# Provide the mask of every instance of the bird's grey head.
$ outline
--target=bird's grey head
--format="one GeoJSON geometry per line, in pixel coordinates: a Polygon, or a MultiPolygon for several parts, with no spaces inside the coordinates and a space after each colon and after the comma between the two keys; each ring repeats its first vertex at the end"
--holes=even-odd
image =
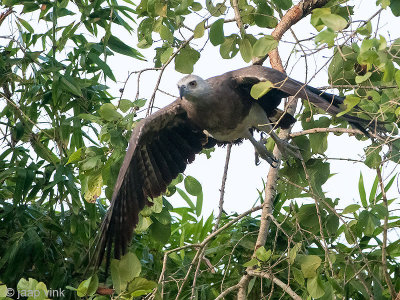
{"type": "Polygon", "coordinates": [[[194,101],[201,99],[205,99],[211,93],[211,88],[208,82],[200,77],[196,75],[187,75],[181,79],[178,83],[179,92],[181,100],[183,97],[189,101],[194,101]]]}

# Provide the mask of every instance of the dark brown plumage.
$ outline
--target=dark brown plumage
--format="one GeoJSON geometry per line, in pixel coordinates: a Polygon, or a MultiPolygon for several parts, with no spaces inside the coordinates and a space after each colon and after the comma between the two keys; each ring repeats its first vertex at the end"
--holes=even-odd
{"type": "MultiPolygon", "coordinates": [[[[257,150],[272,166],[275,161],[273,157],[268,153],[263,145],[258,145],[248,131],[254,128],[268,130],[278,146],[284,148],[288,146],[276,136],[264,123],[277,122],[276,127],[288,128],[296,121],[293,117],[277,108],[283,98],[293,95],[308,100],[315,105],[334,115],[342,111],[339,105],[343,103],[343,98],[322,92],[292,79],[278,71],[260,66],[250,66],[204,80],[196,76],[190,75],[182,79],[179,83],[181,98],[139,122],[133,130],[128,149],[115,185],[111,203],[100,229],[98,242],[96,247],[97,263],[100,264],[105,252],[108,260],[114,247],[114,257],[119,258],[126,250],[131,240],[133,231],[138,222],[139,213],[145,205],[150,205],[148,198],[154,198],[165,192],[167,187],[178,174],[184,171],[187,164],[192,162],[197,154],[205,147],[212,147],[218,142],[225,143],[248,137],[257,150]],[[276,87],[256,101],[250,95],[251,87],[256,83],[269,80],[276,87]]],[[[369,126],[369,121],[345,114],[343,118],[363,129],[369,126]]]]}

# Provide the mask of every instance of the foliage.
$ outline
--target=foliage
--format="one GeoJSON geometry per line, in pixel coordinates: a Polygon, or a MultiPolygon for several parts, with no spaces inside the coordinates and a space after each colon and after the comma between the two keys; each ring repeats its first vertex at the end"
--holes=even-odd
{"type": "MultiPolygon", "coordinates": [[[[148,66],[164,70],[171,62],[180,73],[191,73],[202,54],[203,42],[218,48],[222,59],[231,59],[239,54],[245,63],[260,58],[281,45],[270,32],[293,5],[292,0],[252,1],[248,0],[196,2],[192,0],[143,0],[136,5],[129,0],[83,0],[29,1],[1,0],[0,25],[3,29],[9,24],[12,32],[0,39],[0,130],[2,134],[0,160],[0,278],[0,299],[6,299],[10,288],[29,299],[45,299],[51,291],[64,291],[66,298],[108,299],[113,292],[126,300],[150,295],[156,299],[187,298],[213,299],[226,289],[236,285],[246,271],[250,269],[270,274],[287,285],[302,298],[391,299],[391,288],[400,291],[399,239],[387,241],[387,234],[395,231],[400,221],[395,200],[386,197],[398,175],[385,182],[380,176],[388,161],[399,162],[400,143],[396,138],[400,112],[398,101],[400,97],[400,39],[391,40],[374,31],[373,18],[360,22],[352,18],[358,8],[345,1],[330,1],[327,5],[313,10],[310,22],[316,31],[310,39],[315,52],[328,49],[331,56],[326,66],[330,85],[346,97],[344,103],[346,113],[380,122],[390,134],[387,139],[368,142],[362,162],[378,173],[372,187],[365,186],[361,173],[358,186],[361,205],[354,203],[343,206],[343,200],[327,198],[323,186],[332,175],[330,161],[325,155],[328,145],[328,131],[300,135],[291,139],[301,150],[303,161],[291,159],[282,164],[267,243],[254,252],[261,216],[222,215],[217,228],[228,227],[215,233],[215,215],[203,216],[203,187],[193,176],[180,174],[171,184],[165,195],[153,200],[153,206],[142,210],[130,252],[119,261],[112,260],[109,278],[102,269],[95,274],[86,274],[93,241],[106,210],[126,149],[130,132],[147,100],[114,93],[112,87],[119,78],[107,59],[118,55],[134,61],[149,60],[148,66]],[[228,24],[235,21],[231,8],[236,2],[240,15],[239,29],[228,24]],[[185,207],[172,207],[169,198],[179,196],[187,203],[185,207]],[[118,36],[121,31],[138,36],[136,45],[118,36]],[[146,57],[140,53],[150,49],[152,57],[146,57]],[[40,295],[28,295],[27,291],[38,291],[40,295]]],[[[322,112],[305,104],[298,116],[303,130],[315,128],[346,129],[349,124],[338,117],[321,116],[322,112]]],[[[276,287],[272,277],[260,276],[251,278],[247,288],[248,299],[259,299],[271,293],[271,299],[290,298],[276,287]]],[[[399,1],[379,0],[376,5],[398,17],[400,13],[399,1]]],[[[258,99],[272,88],[270,82],[261,82],[250,92],[258,99]]],[[[293,54],[304,51],[298,40],[293,47],[293,54]]],[[[357,134],[354,143],[366,138],[357,134]]],[[[225,299],[234,299],[230,293],[225,299]]]]}

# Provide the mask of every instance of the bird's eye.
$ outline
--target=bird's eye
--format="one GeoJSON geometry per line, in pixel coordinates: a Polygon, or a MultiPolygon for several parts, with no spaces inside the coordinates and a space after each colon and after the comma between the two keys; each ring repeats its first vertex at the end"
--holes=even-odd
{"type": "Polygon", "coordinates": [[[190,83],[189,81],[189,86],[192,87],[196,87],[197,85],[196,81],[191,81],[190,83]]]}

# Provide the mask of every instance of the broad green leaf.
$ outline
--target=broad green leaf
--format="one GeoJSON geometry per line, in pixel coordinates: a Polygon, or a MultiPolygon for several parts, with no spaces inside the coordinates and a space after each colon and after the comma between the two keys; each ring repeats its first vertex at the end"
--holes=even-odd
{"type": "Polygon", "coordinates": [[[296,282],[302,286],[304,286],[305,282],[305,281],[304,277],[302,273],[299,269],[295,268],[292,268],[293,275],[296,282]]]}
{"type": "Polygon", "coordinates": [[[161,63],[164,64],[167,62],[173,53],[174,48],[170,47],[168,48],[161,54],[160,59],[161,63]]]}
{"type": "Polygon", "coordinates": [[[77,289],[77,293],[78,297],[82,297],[89,296],[93,295],[96,291],[98,286],[99,281],[97,275],[94,275],[94,276],[87,279],[80,283],[77,289]]]}
{"type": "Polygon", "coordinates": [[[161,39],[162,39],[169,42],[169,43],[173,43],[174,37],[173,38],[173,34],[164,24],[160,29],[160,35],[161,39]]]}
{"type": "Polygon", "coordinates": [[[292,0],[272,0],[273,4],[274,2],[276,6],[283,10],[287,10],[292,7],[293,3],[292,0]]]}
{"type": "Polygon", "coordinates": [[[112,121],[116,121],[122,119],[122,115],[118,112],[117,111],[114,105],[110,103],[104,103],[100,108],[99,113],[100,115],[104,120],[112,122],[112,121]]]}
{"type": "Polygon", "coordinates": [[[255,254],[257,258],[258,259],[264,262],[268,261],[271,256],[272,253],[271,250],[266,251],[265,247],[263,245],[256,250],[255,254]]]}
{"type": "Polygon", "coordinates": [[[361,76],[356,76],[355,81],[358,85],[359,84],[367,80],[371,77],[372,73],[373,72],[367,72],[367,73],[361,76]]]}
{"type": "Polygon", "coordinates": [[[139,297],[147,294],[157,287],[157,283],[153,281],[150,281],[144,278],[136,277],[138,278],[132,279],[134,280],[128,284],[127,290],[130,294],[131,297],[139,297]]]}
{"type": "Polygon", "coordinates": [[[345,208],[342,212],[342,214],[354,213],[355,212],[360,208],[360,205],[356,204],[351,204],[346,207],[345,208]]]}
{"type": "Polygon", "coordinates": [[[274,88],[274,86],[272,82],[268,81],[262,81],[264,82],[260,82],[253,85],[251,89],[250,94],[252,97],[253,98],[257,100],[266,94],[272,89],[274,88]]]}
{"type": "Polygon", "coordinates": [[[124,43],[118,38],[112,35],[111,35],[108,40],[107,42],[107,46],[112,50],[118,53],[137,59],[145,61],[144,57],[140,52],[124,43]]]}
{"type": "Polygon", "coordinates": [[[252,46],[250,42],[247,38],[245,38],[240,40],[239,41],[239,47],[240,53],[243,59],[246,63],[250,62],[252,57],[252,46]]]}
{"type": "Polygon", "coordinates": [[[5,285],[0,285],[0,298],[5,298],[7,296],[8,292],[7,286],[5,285]]]}
{"type": "Polygon", "coordinates": [[[216,46],[223,43],[225,39],[224,34],[223,26],[224,24],[224,19],[219,19],[212,24],[210,28],[210,32],[209,37],[210,37],[210,41],[212,44],[212,45],[216,46]]]}
{"type": "Polygon", "coordinates": [[[129,109],[133,107],[133,102],[127,99],[121,99],[119,102],[118,108],[123,112],[126,113],[129,109]]]}
{"type": "Polygon", "coordinates": [[[319,267],[320,266],[322,261],[320,257],[315,255],[309,255],[301,257],[300,263],[301,267],[301,270],[304,276],[304,278],[312,278],[316,276],[316,271],[319,267]]]}
{"type": "Polygon", "coordinates": [[[194,196],[197,196],[202,193],[202,187],[199,181],[193,177],[191,176],[187,176],[184,181],[185,188],[188,193],[194,196]]]}
{"type": "Polygon", "coordinates": [[[310,21],[313,26],[318,30],[316,31],[321,31],[325,26],[326,25],[322,22],[321,17],[327,15],[331,14],[331,9],[329,8],[317,8],[312,11],[311,19],[310,21]]]}
{"type": "Polygon", "coordinates": [[[396,0],[391,0],[390,3],[390,8],[394,16],[399,17],[400,15],[400,1],[396,0]]]}
{"type": "Polygon", "coordinates": [[[307,290],[311,296],[312,297],[315,299],[321,298],[325,293],[325,290],[324,285],[322,281],[319,277],[320,276],[314,276],[316,277],[309,278],[307,281],[307,290]]]}
{"type": "Polygon", "coordinates": [[[132,252],[128,252],[128,253],[124,255],[121,259],[119,263],[119,271],[120,277],[122,281],[128,282],[139,276],[141,272],[141,264],[139,260],[136,255],[132,252]]]}
{"type": "Polygon", "coordinates": [[[338,118],[339,117],[345,114],[350,111],[351,111],[351,109],[359,103],[361,99],[358,97],[354,95],[347,95],[344,101],[345,106],[346,104],[346,109],[343,111],[337,114],[338,118]]]}
{"type": "Polygon", "coordinates": [[[400,89],[400,70],[399,70],[397,71],[396,71],[395,75],[395,79],[396,83],[400,89]]]}
{"type": "Polygon", "coordinates": [[[339,31],[344,29],[347,25],[347,21],[342,17],[338,15],[334,14],[325,14],[320,17],[321,20],[326,26],[334,31],[339,31]]]}
{"type": "Polygon", "coordinates": [[[220,54],[222,58],[226,59],[230,59],[234,57],[238,52],[239,50],[238,45],[239,37],[235,34],[225,38],[225,41],[221,44],[220,49],[220,54]]]}
{"type": "Polygon", "coordinates": [[[205,30],[205,21],[203,21],[196,25],[196,26],[194,30],[194,37],[195,39],[203,37],[205,30]]]}
{"type": "Polygon", "coordinates": [[[334,46],[335,39],[336,37],[336,33],[329,28],[325,30],[320,32],[315,38],[314,40],[317,45],[324,44],[325,42],[328,46],[330,48],[334,46]]]}
{"type": "Polygon", "coordinates": [[[369,167],[372,169],[374,169],[380,165],[382,161],[382,159],[379,153],[382,149],[382,146],[376,144],[372,144],[372,145],[366,148],[365,150],[366,158],[364,163],[369,167]]]}
{"type": "Polygon", "coordinates": [[[200,3],[196,2],[193,2],[190,7],[191,7],[193,11],[200,11],[203,7],[200,3]]]}
{"type": "Polygon", "coordinates": [[[277,41],[271,36],[264,36],[256,41],[256,42],[253,46],[253,57],[262,57],[266,55],[271,51],[278,47],[278,41],[277,41]]]}
{"type": "Polygon", "coordinates": [[[137,233],[141,233],[147,230],[153,222],[152,222],[150,217],[146,216],[144,216],[141,214],[139,214],[139,219],[138,223],[135,228],[135,232],[137,233]]]}
{"type": "Polygon", "coordinates": [[[175,58],[175,70],[182,73],[187,74],[189,74],[193,72],[193,68],[194,64],[198,61],[200,57],[200,53],[192,48],[186,47],[179,52],[175,58]]]}
{"type": "Polygon", "coordinates": [[[161,224],[159,221],[155,220],[154,220],[152,225],[150,227],[150,233],[152,237],[153,238],[157,241],[161,242],[162,244],[166,244],[168,241],[171,234],[171,224],[161,224]]]}
{"type": "Polygon", "coordinates": [[[254,258],[249,261],[243,264],[244,267],[252,267],[259,264],[259,261],[255,258],[254,258]]]}
{"type": "Polygon", "coordinates": [[[362,173],[360,171],[360,175],[358,185],[359,193],[361,201],[362,204],[364,208],[367,208],[368,206],[367,202],[365,189],[364,184],[362,173]]]}
{"type": "Polygon", "coordinates": [[[363,35],[367,36],[371,35],[372,31],[372,26],[370,21],[368,21],[367,24],[361,27],[357,28],[357,32],[363,35]]]}

